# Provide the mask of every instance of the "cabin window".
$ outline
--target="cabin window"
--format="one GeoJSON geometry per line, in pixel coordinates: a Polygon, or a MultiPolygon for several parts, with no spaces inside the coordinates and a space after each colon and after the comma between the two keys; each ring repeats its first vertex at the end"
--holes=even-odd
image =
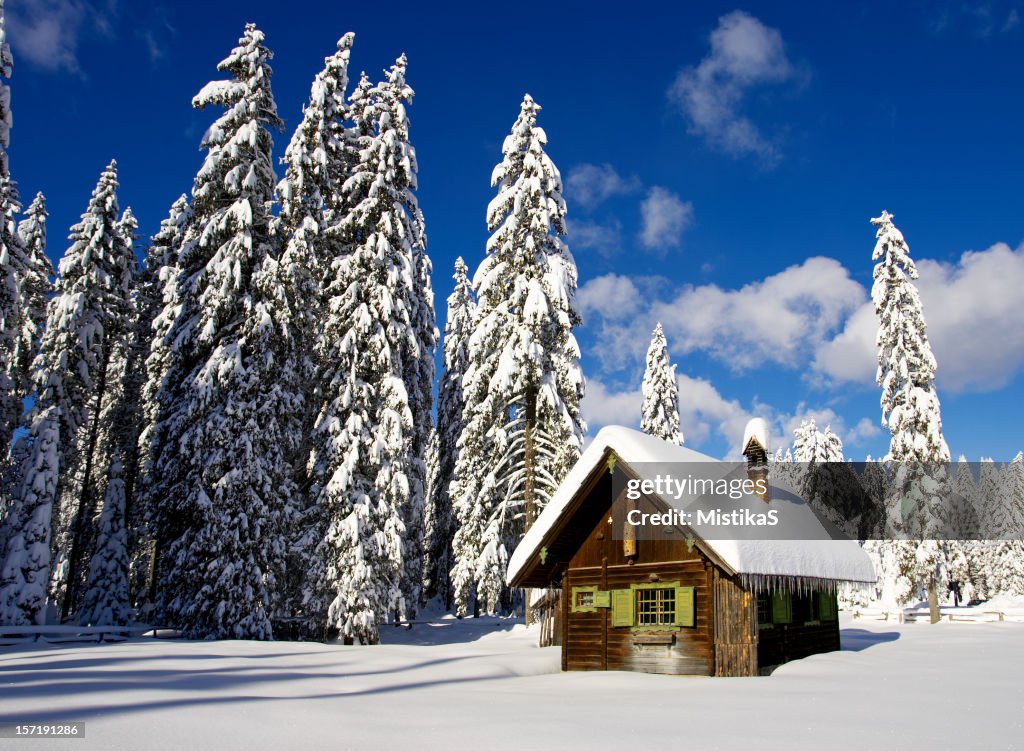
{"type": "Polygon", "coordinates": [[[694,586],[680,586],[678,581],[643,584],[632,584],[629,589],[613,590],[611,594],[611,626],[616,627],[632,627],[636,629],[674,629],[681,626],[692,628],[695,624],[695,607],[694,586]]]}
{"type": "Polygon", "coordinates": [[[671,625],[675,623],[676,602],[675,601],[675,588],[661,588],[657,589],[641,589],[636,591],[636,613],[638,625],[671,625]]]}
{"type": "Polygon", "coordinates": [[[597,596],[597,586],[578,586],[571,589],[571,612],[575,613],[592,612],[596,612],[597,606],[596,600],[597,596]]]}

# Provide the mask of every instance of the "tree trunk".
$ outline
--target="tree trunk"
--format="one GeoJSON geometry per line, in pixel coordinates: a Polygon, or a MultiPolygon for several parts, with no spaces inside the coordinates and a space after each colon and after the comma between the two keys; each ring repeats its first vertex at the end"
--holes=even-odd
{"type": "MultiPolygon", "coordinates": [[[[526,395],[524,439],[524,458],[525,468],[524,491],[525,516],[524,533],[531,528],[537,515],[534,470],[535,455],[534,434],[536,421],[537,389],[533,384],[527,388],[526,395]]],[[[524,622],[527,628],[530,624],[532,615],[531,600],[531,593],[530,589],[524,589],[524,622]]]]}
{"type": "Polygon", "coordinates": [[[937,589],[934,574],[929,580],[927,592],[930,616],[930,621],[932,624],[937,623],[940,619],[940,613],[939,609],[937,589]]]}
{"type": "Polygon", "coordinates": [[[151,556],[149,564],[147,587],[146,588],[146,604],[150,606],[155,606],[157,587],[157,580],[159,569],[158,558],[161,552],[161,545],[159,536],[153,539],[151,549],[151,556]]]}

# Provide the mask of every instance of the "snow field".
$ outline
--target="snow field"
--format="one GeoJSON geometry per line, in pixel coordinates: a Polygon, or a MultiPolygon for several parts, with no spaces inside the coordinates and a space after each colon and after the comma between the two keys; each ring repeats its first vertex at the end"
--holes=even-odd
{"type": "MultiPolygon", "coordinates": [[[[648,749],[792,749],[796,748],[875,749],[903,746],[936,749],[1023,749],[1019,666],[1024,663],[1024,625],[1015,623],[908,625],[850,620],[843,615],[843,650],[787,664],[765,679],[686,678],[626,673],[559,673],[559,649],[535,647],[535,632],[506,620],[443,618],[407,629],[381,628],[382,646],[365,648],[289,642],[192,642],[139,639],[115,645],[12,648],[0,651],[0,721],[85,720],[86,737],[75,749],[173,749],[382,748],[449,749],[461,744],[496,749],[533,747],[611,749],[627,744],[648,749]]],[[[60,740],[38,740],[32,749],[66,748],[60,740]]]]}

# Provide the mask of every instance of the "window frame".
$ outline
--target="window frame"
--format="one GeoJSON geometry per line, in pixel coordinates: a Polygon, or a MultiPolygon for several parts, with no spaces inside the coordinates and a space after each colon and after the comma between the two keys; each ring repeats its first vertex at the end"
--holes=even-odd
{"type": "Polygon", "coordinates": [[[628,587],[611,590],[612,608],[610,625],[614,628],[629,628],[634,632],[679,631],[686,628],[697,628],[696,606],[696,588],[691,585],[683,586],[679,580],[667,581],[630,583],[628,587]],[[672,623],[644,624],[639,623],[639,591],[652,590],[672,590],[673,618],[672,623]]]}
{"type": "Polygon", "coordinates": [[[572,613],[596,613],[598,609],[596,602],[596,598],[598,587],[595,585],[591,586],[573,586],[571,589],[570,609],[572,613]],[[578,604],[578,595],[590,594],[590,605],[578,604]]]}
{"type": "Polygon", "coordinates": [[[644,629],[675,626],[677,622],[677,599],[676,594],[679,582],[667,583],[656,582],[656,583],[632,586],[634,602],[634,623],[635,627],[644,629]],[[666,592],[671,600],[671,610],[666,611],[671,614],[671,620],[664,621],[666,610],[663,604],[666,592]],[[656,594],[653,602],[642,603],[642,598],[647,592],[662,593],[660,596],[656,594]],[[650,623],[643,623],[640,619],[645,616],[653,616],[659,618],[658,622],[650,623]],[[642,612],[641,604],[653,605],[655,612],[642,612]]]}

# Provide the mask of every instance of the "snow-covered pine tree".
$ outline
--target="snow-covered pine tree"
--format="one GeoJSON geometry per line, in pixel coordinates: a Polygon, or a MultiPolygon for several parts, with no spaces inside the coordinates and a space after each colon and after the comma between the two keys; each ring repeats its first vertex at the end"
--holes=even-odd
{"type": "Polygon", "coordinates": [[[895,461],[948,462],[951,455],[942,434],[939,402],[935,390],[936,363],[927,337],[922,305],[914,282],[919,276],[902,233],[892,224],[892,215],[884,210],[881,216],[871,220],[877,229],[873,260],[878,262],[875,267],[872,297],[880,324],[877,339],[879,351],[878,385],[882,387],[881,405],[884,425],[889,427],[892,437],[888,458],[895,461]]]}
{"type": "Polygon", "coordinates": [[[341,630],[329,621],[330,607],[337,597],[345,574],[337,559],[343,546],[338,536],[343,516],[352,514],[352,507],[345,499],[348,475],[336,476],[342,461],[337,440],[347,419],[345,395],[349,387],[350,372],[339,368],[337,354],[341,339],[350,323],[338,312],[349,292],[348,260],[361,236],[361,228],[350,220],[356,208],[369,199],[373,173],[363,164],[375,139],[371,95],[372,83],[364,71],[349,98],[341,107],[347,121],[332,143],[338,147],[337,157],[343,177],[339,189],[325,193],[321,228],[322,316],[315,329],[314,355],[315,373],[311,407],[314,417],[311,445],[307,468],[310,480],[309,513],[300,522],[307,539],[299,539],[311,552],[303,554],[308,560],[302,604],[308,632],[322,636],[341,630]]]}
{"type": "Polygon", "coordinates": [[[994,508],[991,523],[991,534],[995,539],[990,543],[991,569],[996,573],[994,585],[996,593],[1014,596],[1024,595],[1024,543],[1021,539],[1024,528],[1024,454],[1019,452],[1012,461],[1004,465],[999,474],[998,501],[994,508]]]}
{"type": "Polygon", "coordinates": [[[90,560],[87,585],[81,609],[77,619],[82,625],[123,625],[130,621],[128,582],[128,570],[127,533],[125,519],[125,488],[121,475],[122,465],[119,457],[115,456],[111,461],[99,524],[98,536],[95,552],[90,560]]]}
{"type": "Polygon", "coordinates": [[[140,441],[141,464],[144,476],[151,474],[151,456],[160,444],[153,433],[157,420],[158,406],[156,395],[165,380],[172,346],[166,339],[178,310],[177,288],[179,273],[178,260],[186,230],[192,218],[192,211],[186,195],[182,194],[172,205],[166,218],[162,220],[158,232],[150,240],[136,288],[136,296],[142,339],[147,341],[144,346],[147,376],[143,391],[143,415],[144,431],[140,441]]]}
{"type": "Polygon", "coordinates": [[[443,349],[443,368],[438,388],[437,428],[434,451],[436,472],[431,481],[425,533],[424,586],[426,598],[439,597],[447,610],[453,605],[450,573],[454,563],[452,546],[457,527],[450,491],[458,453],[458,441],[463,429],[463,412],[465,404],[463,393],[463,379],[469,363],[469,344],[476,307],[474,291],[465,262],[460,256],[455,263],[453,292],[447,299],[447,319],[445,327],[443,349]]]}
{"type": "Polygon", "coordinates": [[[408,498],[401,508],[402,521],[405,527],[403,558],[402,591],[408,618],[414,617],[421,598],[423,570],[423,545],[427,479],[426,454],[432,428],[434,356],[438,338],[431,280],[432,264],[426,253],[426,237],[424,219],[415,195],[418,169],[415,150],[409,141],[409,123],[406,108],[415,94],[406,81],[407,59],[403,53],[372,92],[376,102],[377,137],[374,143],[379,165],[389,165],[385,172],[379,168],[374,190],[385,190],[391,214],[401,223],[392,243],[407,257],[411,273],[406,289],[409,330],[401,342],[403,378],[412,419],[407,464],[408,498]]]}
{"type": "Polygon", "coordinates": [[[113,350],[124,334],[128,318],[134,263],[132,249],[126,246],[118,226],[116,163],[112,161],[101,175],[80,222],[71,228],[70,245],[60,263],[55,295],[48,304],[45,332],[33,368],[37,378],[38,402],[30,433],[34,443],[36,428],[48,430],[47,420],[60,420],[58,497],[54,515],[54,544],[60,565],[56,569],[55,589],[61,592],[61,616],[66,616],[76,604],[83,571],[82,565],[90,531],[90,522],[98,502],[95,473],[100,424],[99,419],[108,391],[107,370],[113,350]],[[47,416],[37,427],[35,419],[47,416]]]}
{"type": "Polygon", "coordinates": [[[642,408],[641,431],[678,445],[683,445],[684,437],[680,427],[678,392],[675,365],[671,364],[666,340],[660,321],[653,332],[646,359],[646,367],[642,383],[643,404],[642,408]]]}
{"type": "Polygon", "coordinates": [[[871,220],[877,231],[873,260],[877,261],[873,275],[872,297],[879,325],[876,341],[879,365],[876,380],[881,389],[882,424],[889,428],[892,435],[887,459],[896,463],[894,487],[899,509],[890,507],[890,518],[895,522],[896,547],[909,548],[895,557],[910,569],[899,572],[927,588],[933,622],[938,618],[938,587],[946,581],[946,555],[942,537],[949,521],[944,518],[949,492],[947,468],[951,455],[942,433],[939,401],[935,389],[936,364],[927,335],[922,305],[914,282],[918,274],[903,235],[892,223],[892,215],[883,210],[882,215],[871,220]]]}
{"type": "Polygon", "coordinates": [[[22,409],[18,386],[18,347],[21,317],[19,287],[25,264],[21,242],[16,230],[15,216],[21,209],[17,189],[10,175],[7,151],[12,120],[10,105],[10,89],[6,81],[12,74],[12,57],[6,38],[4,8],[0,0],[0,457],[6,458],[14,431],[21,417],[22,409]]]}
{"type": "Polygon", "coordinates": [[[411,192],[415,186],[415,159],[408,142],[404,105],[413,95],[404,82],[405,55],[389,70],[386,81],[372,88],[364,74],[350,99],[351,143],[360,156],[335,205],[349,208],[347,213],[331,208],[331,215],[339,224],[328,233],[347,241],[347,253],[333,259],[326,287],[327,315],[316,349],[323,369],[310,465],[320,492],[318,503],[326,517],[326,533],[317,550],[309,600],[327,602],[327,627],[350,642],[376,643],[379,625],[393,615],[403,617],[410,602],[409,567],[416,568],[425,463],[413,421],[418,383],[406,382],[423,353],[417,324],[419,280],[416,250],[424,247],[422,220],[411,192]]]}
{"type": "Polygon", "coordinates": [[[972,581],[977,599],[988,600],[998,592],[1000,574],[994,553],[996,544],[994,532],[991,521],[999,515],[996,509],[1001,501],[1002,491],[1001,474],[998,466],[992,459],[983,457],[980,462],[978,484],[975,506],[977,510],[979,539],[975,545],[975,553],[972,559],[972,581]]]}
{"type": "MultiPolygon", "coordinates": [[[[37,398],[30,420],[25,472],[9,515],[13,530],[8,540],[2,579],[4,617],[29,622],[41,618],[47,590],[39,584],[50,574],[50,546],[55,541],[65,580],[78,582],[78,564],[93,503],[91,478],[98,431],[98,419],[106,389],[106,367],[125,320],[131,287],[133,258],[117,230],[116,164],[112,161],[100,178],[81,222],[72,227],[69,247],[62,260],[55,295],[47,304],[47,320],[39,352],[32,367],[37,379],[37,398]],[[57,535],[52,534],[55,516],[57,535]]],[[[64,614],[71,607],[71,598],[63,597],[64,614]]]]}
{"type": "Polygon", "coordinates": [[[201,144],[208,152],[193,186],[192,212],[178,260],[179,274],[157,328],[167,325],[167,358],[150,368],[164,374],[155,397],[159,412],[151,434],[150,483],[151,511],[160,550],[157,616],[192,637],[271,639],[274,581],[283,561],[281,522],[293,494],[292,478],[284,458],[290,437],[282,432],[281,417],[298,408],[280,353],[287,351],[274,258],[271,251],[269,206],[275,185],[271,130],[281,128],[270,86],[271,70],[263,33],[249,23],[235,50],[217,66],[232,78],[208,83],[193,100],[194,107],[220,106],[226,110],[208,130],[201,144]]]}
{"type": "Polygon", "coordinates": [[[538,105],[526,94],[513,128],[503,145],[503,158],[491,176],[498,193],[488,206],[487,221],[492,234],[487,243],[487,255],[473,277],[479,300],[463,389],[466,405],[451,496],[461,525],[454,546],[456,558],[453,580],[458,613],[480,606],[488,612],[511,609],[514,601],[504,582],[506,560],[580,453],[584,428],[578,405],[585,390],[573,328],[581,322],[575,304],[576,266],[565,241],[565,211],[560,174],[544,150],[548,137],[537,124],[538,105]]]}
{"type": "MultiPolygon", "coordinates": [[[[30,267],[18,232],[15,217],[22,208],[15,182],[11,179],[7,151],[12,123],[10,103],[10,89],[7,83],[12,74],[13,60],[6,38],[6,27],[3,0],[0,0],[0,466],[6,465],[13,435],[22,415],[22,399],[26,392],[23,376],[25,355],[20,349],[22,324],[25,314],[20,290],[30,267]]],[[[5,472],[11,468],[4,466],[5,472]]]]}
{"type": "MultiPolygon", "coordinates": [[[[20,375],[19,348],[22,316],[20,286],[26,270],[26,262],[21,242],[16,230],[16,215],[22,210],[16,186],[4,169],[0,174],[0,457],[5,458],[10,448],[13,435],[23,412],[21,390],[19,386],[20,375]]],[[[0,167],[7,167],[5,156],[0,167]]]]}
{"type": "Polygon", "coordinates": [[[0,624],[13,626],[39,624],[44,622],[50,572],[51,555],[50,551],[53,507],[58,490],[61,418],[60,409],[49,396],[43,393],[49,405],[39,404],[35,409],[29,437],[29,453],[24,465],[24,475],[14,504],[7,517],[10,535],[7,539],[3,562],[0,568],[0,624]]]}
{"type": "Polygon", "coordinates": [[[147,619],[154,602],[156,582],[156,563],[159,558],[160,539],[155,522],[155,507],[163,500],[153,494],[154,467],[163,447],[165,425],[159,423],[160,408],[158,396],[166,381],[173,358],[174,343],[167,339],[180,308],[178,295],[179,271],[178,261],[184,236],[192,217],[192,210],[184,193],[171,206],[168,217],[164,219],[145,252],[145,262],[137,285],[136,300],[140,351],[145,378],[141,394],[142,414],[142,430],[139,438],[137,468],[139,478],[135,500],[128,514],[131,581],[130,591],[134,593],[147,619]]]}
{"type": "Polygon", "coordinates": [[[794,438],[793,461],[799,463],[807,463],[829,461],[828,454],[828,449],[825,444],[824,435],[817,427],[814,419],[810,418],[802,421],[800,426],[794,432],[794,438]]]}
{"type": "Polygon", "coordinates": [[[980,535],[980,525],[979,487],[972,473],[972,469],[965,456],[961,453],[956,466],[956,471],[952,481],[952,530],[958,533],[957,538],[965,541],[978,539],[980,535]]]}
{"type": "Polygon", "coordinates": [[[23,397],[32,391],[32,375],[31,366],[40,346],[46,314],[46,306],[53,287],[51,280],[54,274],[53,264],[46,254],[46,221],[48,215],[44,196],[40,191],[25,212],[25,217],[19,222],[17,231],[24,251],[25,271],[20,280],[19,289],[21,316],[20,333],[15,360],[17,371],[18,391],[23,397]]]}
{"type": "MultiPolygon", "coordinates": [[[[144,319],[142,286],[148,280],[136,273],[135,293],[131,300],[122,332],[113,346],[106,377],[108,385],[98,421],[99,436],[96,443],[96,488],[104,488],[101,512],[89,546],[88,565],[82,606],[76,613],[76,620],[81,624],[104,625],[127,622],[130,614],[129,559],[138,544],[137,524],[129,524],[129,518],[139,516],[132,512],[139,458],[138,443],[142,425],[141,393],[145,378],[145,354],[149,341],[144,319]]],[[[126,208],[115,226],[121,242],[134,258],[138,235],[138,224],[130,208],[126,208]]]]}
{"type": "Polygon", "coordinates": [[[810,418],[803,421],[794,432],[794,465],[791,469],[796,488],[815,510],[826,518],[851,539],[865,539],[868,534],[866,527],[874,525],[873,506],[863,492],[855,472],[846,462],[841,439],[827,426],[823,432],[818,429],[814,419],[810,418]]]}
{"type": "MultiPolygon", "coordinates": [[[[101,419],[97,453],[103,459],[105,486],[92,554],[88,558],[87,576],[81,605],[75,612],[77,622],[83,625],[116,625],[128,623],[130,619],[128,569],[128,540],[126,514],[126,484],[123,477],[125,457],[133,451],[138,433],[138,394],[131,395],[125,387],[133,383],[131,368],[132,359],[129,354],[135,342],[127,337],[116,345],[108,366],[108,380],[110,384],[101,419]]],[[[122,227],[129,241],[134,219],[126,209],[126,221],[122,227]]]]}
{"type": "MultiPolygon", "coordinates": [[[[349,57],[355,35],[348,33],[338,40],[336,53],[326,58],[323,70],[315,77],[303,116],[284,153],[285,175],[277,187],[282,210],[275,230],[281,250],[281,264],[292,319],[291,335],[297,375],[301,376],[304,409],[294,416],[294,426],[302,438],[294,444],[297,454],[292,462],[299,476],[305,473],[311,448],[308,437],[312,434],[319,368],[314,356],[318,328],[324,321],[322,281],[334,257],[345,252],[344,245],[330,229],[336,226],[335,214],[326,207],[339,195],[355,161],[344,126],[349,57]]],[[[323,632],[327,604],[320,598],[307,599],[312,591],[305,588],[315,562],[315,549],[324,532],[324,516],[316,501],[320,489],[300,476],[295,479],[304,492],[297,497],[293,517],[287,528],[287,565],[281,586],[280,611],[295,624],[296,635],[314,636],[323,632]]]]}

